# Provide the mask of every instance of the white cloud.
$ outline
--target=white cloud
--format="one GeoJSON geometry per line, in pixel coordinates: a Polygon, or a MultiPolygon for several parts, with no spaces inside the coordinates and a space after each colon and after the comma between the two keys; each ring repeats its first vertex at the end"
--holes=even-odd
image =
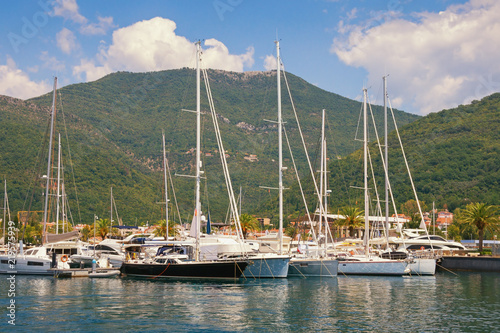
{"type": "MultiPolygon", "coordinates": [[[[369,85],[378,84],[382,76],[389,73],[389,95],[400,104],[424,114],[456,106],[484,96],[500,89],[500,74],[498,59],[500,52],[500,43],[496,42],[500,33],[500,2],[493,0],[472,0],[465,4],[450,6],[444,11],[437,13],[414,13],[417,20],[413,21],[401,19],[390,20],[374,27],[370,26],[350,26],[345,40],[335,39],[331,50],[345,63],[352,66],[365,68],[368,72],[369,85]]],[[[346,26],[338,26],[345,30],[346,26]]]]}
{"type": "Polygon", "coordinates": [[[27,74],[21,70],[16,68],[15,62],[9,57],[7,57],[6,65],[0,65],[0,94],[23,99],[26,99],[38,96],[48,92],[52,89],[51,85],[44,81],[38,82],[31,81],[27,74]]]}
{"type": "Polygon", "coordinates": [[[86,24],[88,20],[83,16],[79,12],[79,8],[75,0],[55,0],[54,5],[53,16],[61,16],[67,20],[71,20],[77,23],[86,24]]]}
{"type": "Polygon", "coordinates": [[[69,54],[80,46],[76,43],[76,38],[73,32],[67,28],[63,28],[61,31],[56,34],[56,37],[57,45],[64,53],[69,54]]]}
{"type": "Polygon", "coordinates": [[[109,29],[116,27],[113,23],[113,17],[98,17],[98,23],[89,23],[88,19],[79,13],[79,9],[78,5],[75,0],[55,0],[52,15],[55,16],[61,16],[66,20],[70,20],[80,25],[80,33],[87,35],[102,35],[106,34],[109,29]]]}
{"type": "Polygon", "coordinates": [[[102,35],[106,34],[109,29],[116,27],[116,26],[113,22],[113,17],[98,17],[98,23],[91,23],[84,25],[80,28],[80,32],[83,34],[88,35],[102,35]]]}
{"type": "Polygon", "coordinates": [[[56,59],[54,56],[50,57],[48,53],[48,51],[42,51],[40,56],[39,59],[44,62],[43,63],[42,68],[47,68],[53,71],[60,72],[64,70],[65,70],[65,64],[62,62],[56,59]]]}
{"type": "Polygon", "coordinates": [[[264,59],[264,66],[265,70],[269,71],[270,70],[275,70],[277,67],[277,61],[275,56],[271,55],[267,55],[264,59]]]}
{"type": "MultiPolygon", "coordinates": [[[[177,25],[173,21],[159,17],[153,19],[141,21],[127,27],[121,28],[113,32],[112,43],[109,47],[102,47],[94,60],[83,59],[80,65],[73,68],[74,75],[80,76],[85,73],[86,80],[94,80],[113,71],[131,71],[135,72],[154,71],[195,66],[195,45],[185,37],[176,35],[175,30],[177,25]]],[[[234,71],[242,71],[245,67],[253,66],[253,48],[249,47],[245,53],[240,55],[230,54],[226,46],[221,42],[214,39],[209,39],[205,41],[206,48],[203,52],[202,60],[204,67],[234,71]]]]}

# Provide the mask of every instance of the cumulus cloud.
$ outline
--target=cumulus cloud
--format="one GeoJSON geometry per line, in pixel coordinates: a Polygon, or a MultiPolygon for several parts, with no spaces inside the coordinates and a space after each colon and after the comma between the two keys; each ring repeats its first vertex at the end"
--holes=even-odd
{"type": "Polygon", "coordinates": [[[44,62],[43,63],[42,68],[47,68],[53,71],[60,72],[64,70],[65,70],[65,64],[53,56],[49,56],[48,51],[42,51],[40,56],[39,59],[44,62]]]}
{"type": "Polygon", "coordinates": [[[26,99],[38,96],[48,92],[51,90],[51,85],[44,81],[38,82],[31,81],[28,75],[20,69],[17,69],[15,62],[9,57],[7,57],[6,65],[0,65],[0,94],[22,99],[26,99]]]}
{"type": "Polygon", "coordinates": [[[61,31],[56,34],[56,37],[57,45],[61,50],[63,52],[67,54],[69,54],[73,51],[78,47],[74,33],[70,30],[64,27],[61,31]]]}
{"type": "Polygon", "coordinates": [[[448,7],[445,11],[437,13],[413,13],[415,19],[411,20],[400,18],[389,20],[375,26],[371,21],[369,26],[350,26],[347,31],[344,22],[339,28],[346,31],[344,38],[335,39],[331,49],[346,65],[365,68],[368,72],[368,85],[377,84],[383,75],[390,73],[389,82],[389,94],[392,100],[415,111],[425,114],[469,102],[500,90],[500,66],[498,66],[498,54],[500,54],[500,44],[495,42],[500,34],[500,2],[493,0],[472,0],[467,3],[448,7]]]}
{"type": "MultiPolygon", "coordinates": [[[[87,81],[96,79],[113,71],[131,71],[135,72],[154,71],[186,67],[193,67],[195,63],[195,45],[186,38],[175,33],[176,25],[173,21],[159,17],[153,19],[141,21],[127,27],[121,28],[113,32],[112,43],[109,47],[102,47],[94,59],[85,59],[81,61],[80,65],[73,68],[74,75],[78,76],[85,75],[87,81]]],[[[246,67],[251,67],[254,61],[253,57],[254,51],[253,47],[249,47],[244,54],[236,55],[230,54],[226,46],[221,42],[214,39],[207,39],[204,44],[206,48],[203,52],[202,61],[205,68],[210,68],[234,71],[242,71],[246,67]]]]}
{"type": "Polygon", "coordinates": [[[79,8],[75,0],[54,0],[53,15],[56,16],[61,16],[67,20],[71,20],[77,23],[85,24],[89,21],[79,13],[79,8]]]}
{"type": "Polygon", "coordinates": [[[264,59],[264,66],[265,70],[269,71],[270,70],[275,70],[277,67],[277,61],[275,56],[271,55],[267,55],[264,59]]]}
{"type": "Polygon", "coordinates": [[[80,28],[80,32],[83,34],[88,35],[102,35],[106,34],[109,29],[117,27],[116,26],[113,22],[113,17],[98,17],[98,23],[91,23],[84,25],[80,28]]]}
{"type": "Polygon", "coordinates": [[[113,23],[113,17],[98,17],[98,23],[89,23],[89,20],[87,18],[80,14],[78,5],[75,0],[55,0],[52,15],[62,17],[66,20],[70,20],[80,25],[80,33],[87,35],[102,35],[106,34],[109,29],[116,27],[113,23]]]}

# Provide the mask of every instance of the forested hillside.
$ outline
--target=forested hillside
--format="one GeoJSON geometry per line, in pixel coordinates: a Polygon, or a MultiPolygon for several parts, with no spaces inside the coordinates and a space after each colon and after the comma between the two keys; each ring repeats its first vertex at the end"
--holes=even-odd
{"type": "MultiPolygon", "coordinates": [[[[472,202],[483,202],[493,205],[500,205],[500,94],[497,93],[468,105],[461,105],[456,108],[430,114],[412,123],[401,127],[400,132],[402,142],[416,187],[419,200],[424,201],[430,210],[434,200],[438,209],[446,205],[451,212],[458,207],[463,207],[472,202]]],[[[340,160],[333,160],[329,165],[330,176],[329,180],[332,191],[330,198],[330,209],[334,211],[348,205],[357,205],[364,210],[363,191],[355,187],[363,187],[362,167],[363,161],[362,149],[340,160]]],[[[415,199],[395,130],[388,135],[389,149],[389,175],[397,208],[410,199],[415,199]]],[[[383,201],[383,188],[384,176],[380,156],[373,129],[370,129],[370,152],[373,162],[375,177],[379,194],[383,201]]],[[[375,187],[369,170],[372,206],[375,206],[375,187]]],[[[299,197],[294,196],[289,198],[291,205],[299,203],[299,197]]]]}
{"type": "MultiPolygon", "coordinates": [[[[195,115],[181,109],[195,110],[195,72],[192,68],[148,73],[114,73],[94,82],[71,85],[58,90],[56,133],[61,133],[65,170],[66,186],[75,223],[91,223],[94,213],[103,218],[109,215],[109,192],[112,185],[118,211],[125,223],[156,222],[161,216],[163,182],[161,168],[161,132],[165,130],[171,174],[194,174],[195,115]]],[[[244,213],[260,214],[270,210],[266,208],[276,193],[260,189],[260,185],[277,186],[277,136],[276,125],[265,120],[277,120],[276,72],[254,72],[238,73],[209,70],[210,83],[235,189],[242,188],[244,213]],[[250,155],[256,155],[257,161],[245,160],[250,155]]],[[[0,98],[1,133],[2,137],[0,171],[7,179],[11,210],[42,210],[43,177],[46,172],[47,132],[52,93],[25,101],[4,97],[0,98]]],[[[354,151],[353,141],[358,121],[360,103],[320,89],[287,72],[287,78],[310,153],[315,156],[320,133],[321,109],[326,109],[333,141],[329,146],[329,156],[345,156],[354,151]]],[[[203,118],[203,163],[207,178],[203,190],[203,211],[210,210],[212,217],[219,222],[225,218],[227,210],[227,196],[219,161],[219,155],[210,117],[207,113],[203,118]]],[[[284,82],[282,86],[284,122],[301,176],[307,175],[306,161],[284,82]]],[[[193,210],[194,183],[192,179],[172,176],[183,220],[188,220],[193,210]]],[[[416,120],[418,116],[396,111],[400,126],[416,120]]],[[[202,110],[209,110],[204,86],[202,83],[202,110]]],[[[285,177],[288,184],[293,184],[295,178],[292,172],[286,172],[285,177]]],[[[376,118],[381,122],[382,112],[380,107],[375,107],[376,118]]],[[[290,164],[290,155],[285,153],[286,163],[290,164]]]]}

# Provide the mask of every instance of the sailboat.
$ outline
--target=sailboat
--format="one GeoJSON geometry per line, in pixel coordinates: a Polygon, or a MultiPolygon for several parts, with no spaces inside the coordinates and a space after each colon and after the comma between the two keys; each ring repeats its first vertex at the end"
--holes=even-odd
{"type": "Polygon", "coordinates": [[[339,272],[345,275],[351,274],[360,275],[394,275],[401,276],[409,273],[408,262],[399,260],[385,259],[372,255],[370,250],[370,235],[369,231],[370,227],[369,204],[368,175],[368,133],[367,100],[367,89],[364,87],[363,92],[364,99],[363,104],[363,118],[364,128],[363,133],[364,181],[365,231],[363,240],[365,253],[362,255],[352,255],[347,257],[339,263],[339,272]]]}
{"type": "Polygon", "coordinates": [[[211,260],[203,260],[200,256],[201,212],[200,187],[201,179],[201,118],[200,95],[200,70],[201,42],[196,42],[196,84],[197,92],[196,99],[197,107],[195,112],[197,117],[196,128],[196,162],[195,209],[192,224],[192,230],[194,234],[194,246],[191,244],[181,244],[176,248],[169,249],[170,253],[166,253],[164,247],[160,247],[156,255],[152,258],[148,258],[140,260],[131,260],[125,261],[121,267],[121,273],[126,276],[152,278],[205,278],[216,279],[239,278],[249,263],[247,259],[242,258],[211,260]],[[182,250],[181,254],[178,250],[182,250]]]}
{"type": "MultiPolygon", "coordinates": [[[[414,193],[419,210],[420,215],[422,219],[421,228],[423,228],[427,237],[423,236],[419,239],[420,241],[424,240],[423,248],[425,249],[430,248],[430,252],[424,251],[419,247],[421,250],[410,255],[411,259],[409,263],[410,273],[414,273],[418,275],[435,275],[437,255],[433,244],[439,244],[439,242],[433,242],[432,237],[429,236],[424,220],[417,193],[412,179],[410,170],[408,166],[401,141],[400,141],[401,147],[414,193]]],[[[383,76],[384,96],[384,122],[385,136],[384,140],[385,152],[383,161],[385,178],[385,201],[386,205],[385,216],[385,226],[388,251],[382,254],[391,258],[392,254],[390,250],[388,233],[389,227],[389,194],[390,186],[388,172],[388,132],[387,91],[387,76],[383,76]]],[[[404,252],[409,253],[406,249],[405,238],[400,239],[403,246],[404,252]]],[[[399,138],[399,132],[396,125],[394,115],[393,116],[394,124],[399,138]]],[[[417,246],[423,243],[419,244],[417,239],[417,246]]],[[[396,212],[396,207],[393,208],[396,212]]]]}
{"type": "MultiPolygon", "coordinates": [[[[338,261],[333,258],[327,258],[325,250],[325,256],[309,256],[299,255],[290,258],[287,277],[335,277],[337,274],[338,261]]],[[[283,240],[283,192],[284,188],[283,183],[283,154],[282,150],[283,142],[283,129],[281,91],[281,63],[279,41],[276,41],[277,63],[277,95],[278,117],[277,121],[278,125],[278,152],[279,156],[278,160],[279,184],[278,182],[279,202],[279,219],[278,236],[279,240],[278,249],[278,253],[282,256],[284,247],[283,240]]]]}
{"type": "MultiPolygon", "coordinates": [[[[50,132],[46,182],[44,213],[43,222],[42,245],[25,251],[22,238],[18,244],[12,244],[9,254],[0,256],[0,273],[13,274],[30,274],[53,275],[51,268],[69,268],[68,261],[70,255],[79,252],[82,245],[80,241],[74,242],[66,242],[64,241],[78,237],[78,231],[74,231],[58,234],[58,226],[59,216],[56,217],[56,234],[49,234],[47,228],[47,224],[49,217],[49,196],[55,195],[48,192],[53,187],[51,182],[52,156],[52,151],[56,106],[57,77],[54,78],[53,95],[53,99],[51,111],[50,132]]],[[[60,212],[59,200],[61,197],[65,198],[64,189],[62,185],[60,172],[61,168],[61,158],[60,139],[59,141],[59,148],[57,186],[58,191],[57,196],[57,206],[56,210],[58,216],[60,212]]],[[[63,222],[65,219],[65,208],[63,199],[62,217],[63,222]]]]}

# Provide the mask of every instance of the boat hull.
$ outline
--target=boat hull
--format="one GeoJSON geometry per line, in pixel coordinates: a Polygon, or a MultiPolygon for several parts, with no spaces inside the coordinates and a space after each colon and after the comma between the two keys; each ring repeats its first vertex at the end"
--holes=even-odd
{"type": "Polygon", "coordinates": [[[410,274],[423,275],[435,275],[436,267],[436,259],[424,258],[415,258],[408,266],[410,269],[410,274]]]}
{"type": "Polygon", "coordinates": [[[339,263],[337,259],[328,259],[292,258],[289,264],[288,277],[332,277],[337,276],[339,263]]]}
{"type": "Polygon", "coordinates": [[[11,268],[12,259],[10,259],[6,256],[0,256],[0,274],[9,274],[32,275],[52,275],[52,272],[50,271],[52,260],[47,258],[37,258],[39,257],[32,258],[21,256],[16,257],[15,261],[15,265],[11,268]]]}
{"type": "Polygon", "coordinates": [[[195,262],[191,262],[175,263],[167,264],[132,262],[124,262],[121,267],[120,270],[123,275],[133,277],[158,278],[199,278],[222,279],[231,279],[241,277],[242,273],[248,265],[248,261],[225,261],[195,262]]]}
{"type": "Polygon", "coordinates": [[[250,257],[249,259],[252,264],[249,264],[243,272],[243,276],[247,278],[286,278],[288,274],[290,257],[288,256],[278,256],[274,257],[262,256],[257,257],[250,257]]]}
{"type": "Polygon", "coordinates": [[[401,276],[409,273],[408,265],[406,262],[394,260],[382,261],[375,260],[371,261],[355,261],[345,260],[339,262],[338,268],[339,274],[344,275],[384,275],[401,276]]]}

